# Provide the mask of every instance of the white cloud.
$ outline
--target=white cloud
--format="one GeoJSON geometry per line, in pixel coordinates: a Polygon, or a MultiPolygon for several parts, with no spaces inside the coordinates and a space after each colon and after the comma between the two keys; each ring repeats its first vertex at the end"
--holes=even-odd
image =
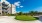
{"type": "Polygon", "coordinates": [[[24,6],[19,6],[22,8],[24,6]]]}
{"type": "Polygon", "coordinates": [[[16,6],[20,6],[20,1],[16,2],[13,4],[16,6]]]}
{"type": "Polygon", "coordinates": [[[19,1],[17,2],[16,2],[13,4],[19,8],[20,6],[21,8],[24,7],[19,5],[21,5],[21,2],[19,1]]]}

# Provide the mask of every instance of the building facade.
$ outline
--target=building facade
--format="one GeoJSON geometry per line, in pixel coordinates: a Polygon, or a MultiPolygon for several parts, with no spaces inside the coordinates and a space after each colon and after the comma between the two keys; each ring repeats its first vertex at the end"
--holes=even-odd
{"type": "Polygon", "coordinates": [[[2,3],[0,1],[0,15],[2,15],[2,3]]]}
{"type": "Polygon", "coordinates": [[[4,13],[11,14],[16,14],[16,9],[15,5],[11,4],[10,6],[12,7],[7,6],[10,4],[5,4],[5,2],[1,3],[0,1],[0,15],[3,15],[4,13]]]}

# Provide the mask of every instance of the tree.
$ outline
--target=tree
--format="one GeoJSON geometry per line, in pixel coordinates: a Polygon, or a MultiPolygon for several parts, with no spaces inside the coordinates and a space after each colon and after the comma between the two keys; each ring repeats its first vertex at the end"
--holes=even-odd
{"type": "Polygon", "coordinates": [[[35,13],[34,11],[30,11],[29,13],[32,17],[35,13]]]}
{"type": "Polygon", "coordinates": [[[19,11],[18,15],[22,15],[24,13],[20,12],[19,11]]]}
{"type": "Polygon", "coordinates": [[[38,14],[38,11],[30,11],[30,13],[29,11],[30,15],[34,15],[38,14]]]}

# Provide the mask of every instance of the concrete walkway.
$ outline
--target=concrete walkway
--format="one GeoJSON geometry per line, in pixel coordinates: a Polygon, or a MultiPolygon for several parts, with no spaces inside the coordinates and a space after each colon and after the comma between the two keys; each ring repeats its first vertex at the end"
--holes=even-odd
{"type": "Polygon", "coordinates": [[[42,23],[38,20],[34,21],[21,21],[13,19],[16,17],[14,16],[0,16],[0,23],[42,23]]]}

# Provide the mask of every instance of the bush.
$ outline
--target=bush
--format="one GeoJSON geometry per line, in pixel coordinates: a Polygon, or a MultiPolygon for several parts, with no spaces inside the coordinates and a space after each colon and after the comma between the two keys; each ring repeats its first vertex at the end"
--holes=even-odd
{"type": "Polygon", "coordinates": [[[15,19],[18,20],[28,21],[32,21],[37,19],[31,16],[27,16],[23,15],[21,16],[16,16],[15,19]]]}
{"type": "Polygon", "coordinates": [[[38,17],[33,17],[37,19],[35,20],[39,20],[39,18],[38,17]]]}
{"type": "Polygon", "coordinates": [[[6,14],[9,16],[15,16],[15,14],[6,14]]]}

